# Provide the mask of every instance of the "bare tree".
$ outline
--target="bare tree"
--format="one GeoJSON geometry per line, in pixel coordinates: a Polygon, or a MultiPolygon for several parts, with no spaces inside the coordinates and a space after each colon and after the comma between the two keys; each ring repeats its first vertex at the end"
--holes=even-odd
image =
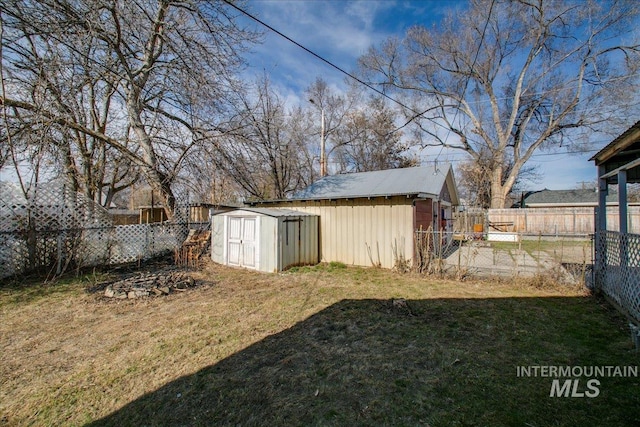
{"type": "MultiPolygon", "coordinates": [[[[487,208],[491,207],[491,181],[489,178],[494,167],[492,164],[493,160],[492,156],[487,153],[482,153],[479,157],[460,163],[457,168],[457,174],[460,193],[465,200],[468,206],[487,208]]],[[[540,175],[536,166],[525,165],[520,171],[514,184],[506,197],[506,204],[510,204],[514,202],[519,198],[518,194],[522,189],[525,183],[530,183],[539,181],[540,175]]],[[[503,168],[503,182],[508,178],[513,168],[513,162],[507,161],[503,168]]]]}
{"type": "Polygon", "coordinates": [[[402,142],[402,132],[396,130],[396,118],[397,112],[389,107],[382,98],[370,98],[366,104],[347,113],[341,127],[336,131],[337,153],[341,172],[360,172],[413,166],[417,164],[417,159],[411,156],[409,151],[411,144],[402,142]]]}
{"type": "Polygon", "coordinates": [[[10,112],[9,120],[26,133],[36,124],[56,128],[50,133],[58,143],[58,153],[68,173],[85,170],[78,175],[86,179],[87,171],[100,171],[105,176],[97,180],[114,191],[138,170],[162,196],[170,217],[176,201],[172,185],[195,149],[219,134],[227,97],[236,89],[233,73],[242,64],[240,53],[246,44],[256,40],[255,35],[238,26],[229,8],[218,1],[132,0],[124,3],[104,0],[39,0],[35,1],[7,0],[3,5],[2,17],[3,23],[3,81],[9,90],[0,97],[5,112],[10,112]],[[80,165],[70,159],[80,153],[80,165]],[[70,136],[75,142],[74,149],[68,145],[70,136]],[[105,162],[105,168],[94,168],[101,162],[105,162]],[[123,111],[120,116],[113,111],[123,111]]]}
{"type": "Polygon", "coordinates": [[[492,207],[501,208],[523,167],[536,151],[579,145],[591,133],[623,122],[636,93],[640,63],[637,27],[639,12],[639,3],[630,1],[535,1],[472,0],[467,10],[450,14],[446,20],[430,29],[419,26],[411,28],[403,41],[389,39],[378,48],[373,48],[360,59],[363,74],[386,90],[404,94],[411,107],[408,116],[419,128],[425,146],[434,145],[457,148],[468,152],[475,161],[489,154],[491,168],[488,172],[492,207]],[[506,175],[505,170],[510,161],[513,165],[506,175]]]}
{"type": "MultiPolygon", "coordinates": [[[[327,166],[332,162],[331,158],[333,153],[340,148],[341,142],[336,136],[339,129],[343,126],[346,116],[360,100],[360,93],[356,91],[351,91],[347,94],[342,94],[330,87],[325,80],[318,78],[307,88],[306,93],[311,103],[311,111],[315,111],[315,119],[312,120],[315,129],[314,133],[317,143],[310,146],[318,148],[311,151],[318,152],[318,165],[320,162],[320,153],[321,133],[324,132],[325,146],[325,161],[327,166]],[[322,116],[324,119],[324,129],[322,129],[321,120],[322,116]]],[[[328,166],[326,171],[331,172],[328,166]]]]}
{"type": "MultiPolygon", "coordinates": [[[[12,64],[24,70],[22,74],[13,73],[13,83],[20,79],[22,88],[31,88],[30,92],[24,94],[23,99],[35,106],[40,105],[49,109],[62,112],[69,121],[97,133],[106,133],[106,127],[123,118],[112,106],[116,96],[119,77],[103,73],[97,74],[93,68],[91,51],[96,45],[91,42],[77,47],[75,51],[62,51],[58,48],[53,48],[50,43],[38,43],[34,40],[21,47],[22,57],[16,57],[12,64]],[[30,65],[47,63],[34,70],[30,65]]],[[[104,140],[56,122],[44,121],[39,114],[14,108],[10,118],[6,116],[6,123],[11,122],[14,126],[10,136],[14,142],[22,142],[28,146],[42,150],[49,160],[55,164],[57,172],[65,177],[73,190],[82,192],[87,198],[108,206],[115,195],[133,184],[140,177],[136,168],[123,154],[106,144],[104,140]]],[[[129,146],[126,129],[121,129],[119,139],[129,146]]]]}
{"type": "Polygon", "coordinates": [[[299,127],[306,119],[304,112],[299,108],[288,111],[283,101],[272,88],[268,78],[264,75],[255,83],[253,91],[238,94],[238,112],[232,123],[235,130],[216,142],[215,149],[212,153],[216,167],[232,178],[245,192],[247,196],[259,199],[282,199],[305,186],[310,180],[308,176],[310,172],[306,167],[310,164],[304,133],[299,127]]]}

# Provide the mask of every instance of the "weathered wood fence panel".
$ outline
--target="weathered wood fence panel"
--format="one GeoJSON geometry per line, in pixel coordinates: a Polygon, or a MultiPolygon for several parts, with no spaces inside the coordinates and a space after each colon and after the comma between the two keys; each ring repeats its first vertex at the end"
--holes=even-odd
{"type": "MultiPolygon", "coordinates": [[[[569,207],[565,208],[540,208],[510,209],[488,209],[488,224],[508,224],[506,231],[528,234],[561,235],[574,234],[578,235],[591,234],[595,233],[595,222],[596,210],[592,207],[569,207]]],[[[631,233],[640,233],[640,206],[629,206],[628,211],[628,228],[631,233]]],[[[607,207],[607,229],[615,231],[619,231],[618,207],[607,207]]]]}
{"type": "Polygon", "coordinates": [[[486,217],[487,213],[486,210],[480,209],[468,209],[466,210],[457,212],[453,212],[453,231],[457,233],[463,233],[482,232],[486,226],[487,219],[486,217]],[[482,230],[477,230],[479,225],[481,226],[482,230]]]}

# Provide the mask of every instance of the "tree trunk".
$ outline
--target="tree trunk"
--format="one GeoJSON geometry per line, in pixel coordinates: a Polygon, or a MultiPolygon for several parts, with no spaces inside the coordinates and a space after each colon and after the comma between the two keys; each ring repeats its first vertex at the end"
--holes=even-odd
{"type": "Polygon", "coordinates": [[[490,181],[491,179],[491,199],[490,208],[495,209],[500,209],[504,208],[505,204],[506,196],[506,189],[502,182],[503,168],[500,163],[500,166],[496,165],[496,166],[491,172],[490,181]]]}
{"type": "Polygon", "coordinates": [[[168,176],[158,169],[160,166],[155,152],[152,141],[146,130],[141,118],[142,114],[142,108],[139,101],[140,95],[139,89],[133,87],[127,97],[127,103],[129,122],[131,128],[138,139],[138,143],[141,149],[144,162],[143,171],[151,187],[161,193],[165,204],[164,208],[169,220],[174,220],[175,198],[171,186],[171,181],[168,176]]]}

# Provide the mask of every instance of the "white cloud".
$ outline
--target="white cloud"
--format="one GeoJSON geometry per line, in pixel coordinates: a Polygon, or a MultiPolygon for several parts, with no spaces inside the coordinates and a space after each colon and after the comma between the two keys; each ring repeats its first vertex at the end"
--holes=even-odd
{"type": "MultiPolygon", "coordinates": [[[[355,68],[358,57],[365,53],[371,45],[376,45],[390,36],[402,36],[408,27],[415,24],[430,25],[442,18],[447,10],[463,8],[466,2],[414,1],[403,0],[391,1],[359,0],[355,1],[264,1],[258,0],[247,3],[253,14],[282,33],[350,73],[355,68]]],[[[289,108],[306,103],[304,91],[317,77],[321,77],[333,88],[339,91],[345,91],[344,81],[346,76],[278,35],[266,30],[264,44],[255,47],[255,54],[250,57],[251,67],[249,73],[258,74],[266,71],[289,108]]],[[[536,188],[563,189],[574,188],[579,181],[592,181],[595,177],[595,166],[588,160],[591,155],[562,155],[536,156],[530,164],[539,164],[539,172],[543,175],[540,183],[530,185],[536,188]]],[[[464,153],[458,150],[441,150],[437,147],[423,150],[420,154],[422,159],[429,163],[437,157],[442,162],[449,160],[456,162],[464,158],[464,153]]]]}

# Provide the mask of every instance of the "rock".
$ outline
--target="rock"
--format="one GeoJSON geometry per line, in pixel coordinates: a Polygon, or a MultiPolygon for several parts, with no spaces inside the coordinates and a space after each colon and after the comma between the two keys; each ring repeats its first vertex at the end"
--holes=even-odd
{"type": "Polygon", "coordinates": [[[189,275],[176,271],[163,271],[156,274],[147,273],[143,274],[142,273],[109,284],[105,283],[104,293],[105,297],[126,299],[127,298],[132,299],[151,296],[167,295],[175,291],[183,292],[198,285],[198,282],[189,275]]]}
{"type": "Polygon", "coordinates": [[[394,308],[408,308],[406,300],[404,298],[400,298],[398,299],[393,299],[392,302],[394,308]]]}

